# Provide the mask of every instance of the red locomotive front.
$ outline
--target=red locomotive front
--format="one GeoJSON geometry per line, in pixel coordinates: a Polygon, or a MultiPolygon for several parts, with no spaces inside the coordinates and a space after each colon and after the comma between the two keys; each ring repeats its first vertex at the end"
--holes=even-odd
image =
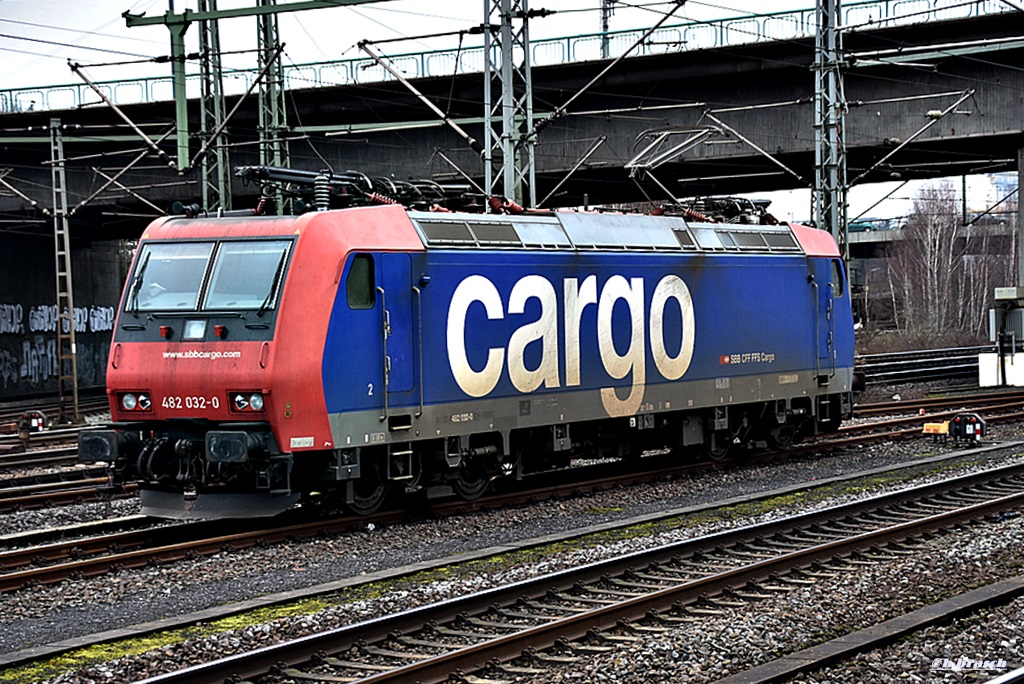
{"type": "Polygon", "coordinates": [[[173,517],[274,515],[299,500],[302,482],[315,478],[322,459],[296,459],[298,453],[328,454],[333,445],[319,375],[330,309],[338,289],[337,271],[354,240],[365,240],[377,225],[405,212],[398,208],[371,209],[372,218],[351,212],[359,229],[344,229],[336,217],[326,222],[316,214],[288,218],[166,219],[154,223],[143,236],[122,299],[109,359],[107,386],[114,424],[108,429],[85,432],[80,441],[80,461],[112,463],[116,480],[141,482],[144,513],[173,517]]]}

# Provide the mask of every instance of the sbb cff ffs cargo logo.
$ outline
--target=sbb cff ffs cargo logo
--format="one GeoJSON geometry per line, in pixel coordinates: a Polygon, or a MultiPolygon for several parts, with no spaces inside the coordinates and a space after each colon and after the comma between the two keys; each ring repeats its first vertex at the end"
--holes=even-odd
{"type": "Polygon", "coordinates": [[[609,416],[633,415],[642,404],[647,378],[646,364],[648,345],[658,373],[667,380],[677,380],[685,374],[693,357],[695,316],[690,290],[677,275],[664,275],[653,288],[649,314],[645,312],[646,288],[645,278],[612,275],[598,291],[598,276],[562,279],[561,307],[555,285],[543,275],[527,275],[516,281],[508,296],[506,306],[496,285],[484,275],[471,275],[459,282],[450,301],[447,322],[448,361],[457,385],[470,397],[485,397],[493,391],[507,368],[507,378],[519,393],[532,393],[541,387],[550,388],[581,386],[581,362],[582,320],[587,307],[596,307],[596,342],[603,369],[612,379],[632,378],[629,396],[621,400],[612,387],[601,388],[602,403],[609,416]],[[484,368],[477,370],[470,365],[466,344],[466,319],[471,306],[482,303],[488,320],[501,320],[507,315],[523,314],[530,299],[540,302],[540,318],[517,327],[507,339],[494,340],[493,330],[474,331],[474,338],[489,341],[484,368]],[[621,301],[628,307],[630,326],[628,348],[620,355],[612,339],[613,309],[621,301]],[[681,319],[682,332],[678,349],[666,349],[664,320],[670,306],[681,319]],[[526,347],[535,341],[541,344],[540,363],[533,369],[526,367],[526,347]],[[560,337],[565,340],[565,352],[559,349],[560,337]]]}

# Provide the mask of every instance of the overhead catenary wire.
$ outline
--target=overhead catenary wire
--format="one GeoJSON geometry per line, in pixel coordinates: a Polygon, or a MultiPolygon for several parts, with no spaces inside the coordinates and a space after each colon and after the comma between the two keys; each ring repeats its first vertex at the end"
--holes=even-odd
{"type": "Polygon", "coordinates": [[[909,137],[903,141],[894,149],[875,162],[871,167],[860,174],[850,181],[848,185],[852,186],[897,153],[947,115],[963,102],[974,94],[974,89],[971,89],[966,92],[950,106],[943,110],[935,117],[929,117],[930,120],[909,137]]]}
{"type": "Polygon", "coordinates": [[[408,81],[391,63],[385,56],[377,54],[369,45],[367,41],[361,41],[358,46],[408,89],[451,128],[478,154],[483,154],[485,150],[481,144],[471,136],[408,81]]]}
{"type": "MultiPolygon", "coordinates": [[[[739,30],[741,29],[737,29],[735,30],[739,30]]],[[[780,42],[782,41],[778,41],[776,42],[780,42]]],[[[709,3],[704,3],[707,4],[709,3]]]]}
{"type": "Polygon", "coordinates": [[[118,108],[101,89],[96,86],[84,73],[78,65],[73,63],[68,63],[72,71],[85,81],[110,108],[117,114],[146,142],[148,147],[163,161],[171,168],[177,168],[176,163],[169,156],[166,152],[161,149],[118,108]]]}
{"type": "MultiPolygon", "coordinates": [[[[150,150],[147,148],[141,151],[137,156],[112,177],[109,176],[96,167],[92,167],[95,172],[105,177],[108,181],[88,197],[84,199],[77,205],[68,212],[69,216],[74,215],[78,210],[105,190],[111,185],[116,183],[120,187],[124,187],[118,181],[119,178],[133,168],[149,154],[150,150]]],[[[157,139],[156,143],[158,144],[168,137],[172,133],[174,129],[170,128],[157,139]]],[[[152,204],[145,200],[141,200],[148,204],[152,204]]]]}
{"type": "Polygon", "coordinates": [[[569,179],[577,170],[583,166],[586,162],[607,140],[607,136],[601,136],[592,142],[590,147],[579,159],[574,165],[537,205],[538,208],[544,205],[569,179]]]}
{"type": "MultiPolygon", "coordinates": [[[[83,50],[101,52],[108,54],[116,54],[144,59],[148,59],[148,55],[117,50],[109,48],[97,48],[89,46],[76,45],[70,46],[67,43],[36,38],[32,38],[10,34],[0,33],[0,38],[5,38],[11,40],[16,40],[47,45],[65,47],[73,47],[79,50],[83,50]]],[[[6,50],[6,48],[0,48],[0,50],[6,50]]]]}
{"type": "Polygon", "coordinates": [[[96,167],[91,167],[93,171],[104,177],[108,182],[109,184],[113,184],[133,197],[143,203],[151,207],[157,211],[163,213],[162,209],[140,195],[132,188],[126,186],[117,180],[118,176],[111,176],[101,171],[96,167]]]}
{"type": "Polygon", "coordinates": [[[666,22],[688,0],[676,0],[671,11],[667,12],[656,24],[647,31],[625,51],[603,69],[585,85],[559,106],[548,116],[538,122],[533,128],[530,135],[535,135],[539,133],[556,119],[564,115],[573,102],[581,96],[592,86],[630,54],[645,40],[666,22]]]}
{"type": "Polygon", "coordinates": [[[47,216],[53,216],[52,212],[46,207],[19,190],[5,180],[4,175],[0,175],[0,184],[21,199],[29,203],[32,208],[42,211],[47,216]]]}

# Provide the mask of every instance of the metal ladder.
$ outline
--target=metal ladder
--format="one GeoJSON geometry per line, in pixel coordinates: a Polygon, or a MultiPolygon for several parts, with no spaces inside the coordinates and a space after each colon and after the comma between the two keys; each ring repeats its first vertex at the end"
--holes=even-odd
{"type": "Polygon", "coordinates": [[[75,313],[73,295],[71,263],[71,248],[69,230],[65,165],[61,124],[59,118],[51,118],[50,123],[55,251],[55,264],[57,299],[56,331],[58,372],[59,408],[58,423],[79,422],[79,407],[75,331],[75,313]]]}

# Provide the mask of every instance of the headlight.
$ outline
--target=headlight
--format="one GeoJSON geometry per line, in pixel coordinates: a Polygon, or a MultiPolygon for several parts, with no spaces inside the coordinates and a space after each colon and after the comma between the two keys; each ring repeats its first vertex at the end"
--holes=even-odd
{"type": "Polygon", "coordinates": [[[122,405],[125,410],[132,411],[136,409],[138,405],[137,397],[134,394],[128,393],[122,396],[122,405]]]}
{"type": "Polygon", "coordinates": [[[138,398],[137,405],[139,409],[145,411],[150,409],[151,405],[151,401],[147,394],[140,394],[138,398]]]}
{"type": "Polygon", "coordinates": [[[241,413],[263,412],[265,408],[265,399],[261,390],[246,390],[248,391],[229,392],[229,399],[230,405],[232,412],[241,413]]]}

